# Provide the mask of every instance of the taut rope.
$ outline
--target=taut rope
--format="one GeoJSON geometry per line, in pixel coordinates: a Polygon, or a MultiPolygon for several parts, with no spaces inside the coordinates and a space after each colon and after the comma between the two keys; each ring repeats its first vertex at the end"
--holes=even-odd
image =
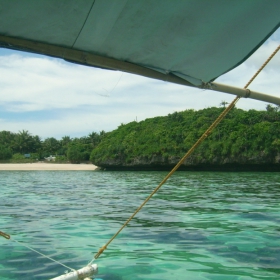
{"type": "MultiPolygon", "coordinates": [[[[108,246],[116,237],[123,229],[143,207],[150,199],[161,187],[172,175],[182,164],[193,152],[201,143],[204,139],[208,137],[209,135],[213,130],[224,118],[227,114],[235,105],[241,97],[237,96],[230,104],[218,117],[213,123],[197,141],[192,147],[177,164],[168,174],[162,181],[152,192],[145,200],[136,210],[123,225],[107,243],[102,247],[99,250],[95,255],[93,260],[88,264],[90,264],[101,255],[108,246]]],[[[245,88],[247,88],[257,76],[269,62],[275,55],[279,50],[280,48],[280,44],[276,49],[260,68],[244,87],[245,88]]]]}

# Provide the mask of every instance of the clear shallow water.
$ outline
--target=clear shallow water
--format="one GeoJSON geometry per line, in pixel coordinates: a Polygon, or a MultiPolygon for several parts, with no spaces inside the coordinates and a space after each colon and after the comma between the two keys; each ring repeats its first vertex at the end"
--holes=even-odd
{"type": "MultiPolygon", "coordinates": [[[[99,277],[108,280],[144,279],[157,280],[167,279],[218,280],[280,279],[280,173],[249,173],[177,172],[162,188],[111,244],[96,262],[99,267],[99,277]]],[[[115,172],[63,171],[0,171],[0,230],[9,233],[12,237],[73,268],[77,269],[87,264],[102,245],[106,243],[130,215],[165,176],[167,172],[115,172]]],[[[66,269],[16,243],[0,237],[0,280],[47,279],[63,274],[66,269]]]]}

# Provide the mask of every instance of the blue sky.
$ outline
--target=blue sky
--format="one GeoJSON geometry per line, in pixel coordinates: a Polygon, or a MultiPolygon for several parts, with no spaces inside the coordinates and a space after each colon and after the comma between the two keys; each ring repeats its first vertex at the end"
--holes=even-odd
{"type": "MultiPolygon", "coordinates": [[[[0,49],[0,130],[6,130],[14,132],[21,130],[27,130],[34,135],[38,135],[43,138],[52,137],[59,139],[64,136],[77,137],[85,136],[94,131],[98,132],[102,130],[109,131],[116,129],[122,123],[127,123],[135,120],[139,121],[156,116],[163,116],[176,111],[182,111],[188,109],[200,109],[213,106],[219,106],[222,100],[229,102],[235,98],[231,95],[191,88],[154,80],[117,71],[110,71],[73,64],[54,58],[4,49],[0,49]]],[[[262,47],[245,62],[235,69],[219,78],[217,82],[243,87],[251,77],[276,48],[280,43],[280,30],[277,30],[262,47]]],[[[249,88],[261,92],[280,97],[280,81],[279,77],[280,63],[280,54],[279,52],[249,88]]],[[[249,99],[243,99],[237,104],[238,108],[264,110],[267,104],[262,102],[249,99]]]]}

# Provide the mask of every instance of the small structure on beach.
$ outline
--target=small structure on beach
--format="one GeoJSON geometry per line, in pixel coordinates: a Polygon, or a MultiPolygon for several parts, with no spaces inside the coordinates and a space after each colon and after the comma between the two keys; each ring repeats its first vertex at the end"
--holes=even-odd
{"type": "Polygon", "coordinates": [[[45,157],[45,160],[48,161],[55,161],[56,159],[56,157],[51,155],[49,157],[45,157]]]}

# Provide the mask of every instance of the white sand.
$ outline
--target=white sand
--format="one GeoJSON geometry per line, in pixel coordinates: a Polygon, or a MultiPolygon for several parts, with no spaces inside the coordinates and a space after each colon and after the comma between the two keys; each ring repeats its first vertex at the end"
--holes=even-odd
{"type": "Polygon", "coordinates": [[[32,163],[12,164],[0,164],[0,171],[9,170],[59,170],[94,170],[98,167],[92,164],[59,164],[47,163],[43,163],[37,162],[39,163],[32,163]]]}

